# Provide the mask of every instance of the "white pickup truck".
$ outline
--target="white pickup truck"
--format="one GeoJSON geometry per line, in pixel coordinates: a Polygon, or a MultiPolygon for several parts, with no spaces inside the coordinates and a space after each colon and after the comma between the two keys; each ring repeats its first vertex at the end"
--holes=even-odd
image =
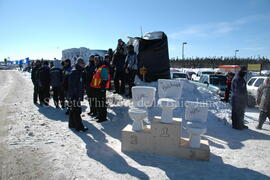
{"type": "Polygon", "coordinates": [[[256,104],[256,99],[258,87],[262,84],[267,77],[265,76],[257,76],[250,78],[247,83],[248,100],[248,107],[254,107],[256,104]]]}
{"type": "Polygon", "coordinates": [[[191,77],[192,82],[193,81],[197,81],[198,82],[199,81],[201,76],[204,75],[210,75],[216,73],[213,71],[198,71],[197,74],[193,74],[191,77]]]}

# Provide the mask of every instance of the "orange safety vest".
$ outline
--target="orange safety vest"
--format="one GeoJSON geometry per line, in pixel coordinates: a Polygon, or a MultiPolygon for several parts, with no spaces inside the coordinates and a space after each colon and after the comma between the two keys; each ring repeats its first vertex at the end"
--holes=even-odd
{"type": "Polygon", "coordinates": [[[103,65],[99,67],[93,76],[92,80],[90,84],[91,87],[96,88],[101,88],[101,74],[102,68],[106,68],[108,71],[108,80],[105,87],[107,90],[110,86],[110,75],[109,68],[105,65],[103,65]]]}

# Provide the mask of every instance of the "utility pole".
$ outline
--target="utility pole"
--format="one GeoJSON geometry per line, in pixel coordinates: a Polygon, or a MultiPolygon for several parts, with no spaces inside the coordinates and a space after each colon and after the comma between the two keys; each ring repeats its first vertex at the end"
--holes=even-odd
{"type": "Polygon", "coordinates": [[[183,42],[182,45],[182,60],[184,60],[184,45],[188,44],[186,43],[188,42],[183,42]]]}
{"type": "Polygon", "coordinates": [[[237,52],[239,52],[239,50],[235,50],[234,63],[235,66],[236,64],[237,52]]]}
{"type": "Polygon", "coordinates": [[[239,50],[235,50],[235,60],[237,56],[237,52],[239,52],[239,50]]]}

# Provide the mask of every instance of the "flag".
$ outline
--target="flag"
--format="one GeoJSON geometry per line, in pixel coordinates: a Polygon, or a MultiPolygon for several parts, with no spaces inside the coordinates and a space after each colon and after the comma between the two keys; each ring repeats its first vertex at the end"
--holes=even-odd
{"type": "Polygon", "coordinates": [[[25,57],[25,62],[27,65],[30,60],[28,56],[26,59],[25,57]]]}

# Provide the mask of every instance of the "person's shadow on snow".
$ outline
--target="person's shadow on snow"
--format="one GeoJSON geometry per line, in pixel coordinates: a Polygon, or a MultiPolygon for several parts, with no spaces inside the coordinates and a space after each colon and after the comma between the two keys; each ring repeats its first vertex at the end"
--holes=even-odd
{"type": "Polygon", "coordinates": [[[37,105],[38,109],[38,111],[46,117],[51,120],[60,121],[64,121],[62,122],[68,121],[68,116],[64,114],[66,110],[58,108],[57,108],[50,106],[43,106],[37,105]]]}
{"type": "Polygon", "coordinates": [[[216,115],[209,111],[208,117],[208,121],[216,121],[214,122],[209,122],[208,124],[207,131],[206,135],[209,136],[205,139],[209,140],[210,147],[211,146],[215,146],[215,147],[223,149],[225,144],[231,149],[240,149],[244,146],[243,142],[247,140],[253,139],[254,140],[270,140],[270,136],[256,131],[251,130],[253,129],[240,130],[236,130],[231,128],[231,126],[226,126],[217,120],[217,119],[216,115]]]}
{"type": "Polygon", "coordinates": [[[210,162],[204,161],[200,161],[180,159],[175,157],[164,156],[130,152],[125,152],[125,154],[141,165],[144,166],[157,167],[155,168],[161,169],[165,172],[169,179],[173,180],[186,179],[184,180],[193,179],[200,179],[204,180],[213,179],[254,179],[267,180],[270,178],[265,175],[255,171],[245,168],[238,168],[228,164],[224,164],[221,157],[211,154],[210,162]]]}
{"type": "Polygon", "coordinates": [[[117,173],[124,174],[130,174],[130,175],[139,179],[149,179],[149,177],[143,172],[133,167],[129,166],[129,165],[122,156],[121,156],[112,148],[106,145],[107,141],[108,142],[106,138],[105,139],[105,134],[90,123],[84,120],[83,124],[89,128],[88,132],[89,131],[92,136],[91,138],[88,134],[89,133],[82,133],[74,131],[74,133],[82,139],[85,143],[87,151],[87,155],[91,158],[96,160],[104,165],[109,169],[117,173]]]}
{"type": "MultiPolygon", "coordinates": [[[[56,108],[52,106],[43,106],[37,105],[38,109],[39,112],[49,119],[52,120],[65,122],[68,121],[69,117],[69,116],[64,113],[67,111],[66,109],[56,108]]],[[[82,107],[82,111],[85,111],[87,108],[88,107],[84,105],[80,106],[82,107]]]]}
{"type": "Polygon", "coordinates": [[[112,137],[117,139],[120,140],[121,140],[121,132],[124,127],[128,124],[132,124],[132,120],[129,118],[128,111],[128,109],[130,108],[122,106],[124,107],[110,107],[114,114],[110,113],[107,114],[107,119],[108,117],[109,121],[101,123],[101,126],[104,128],[100,129],[105,132],[112,137]]]}

